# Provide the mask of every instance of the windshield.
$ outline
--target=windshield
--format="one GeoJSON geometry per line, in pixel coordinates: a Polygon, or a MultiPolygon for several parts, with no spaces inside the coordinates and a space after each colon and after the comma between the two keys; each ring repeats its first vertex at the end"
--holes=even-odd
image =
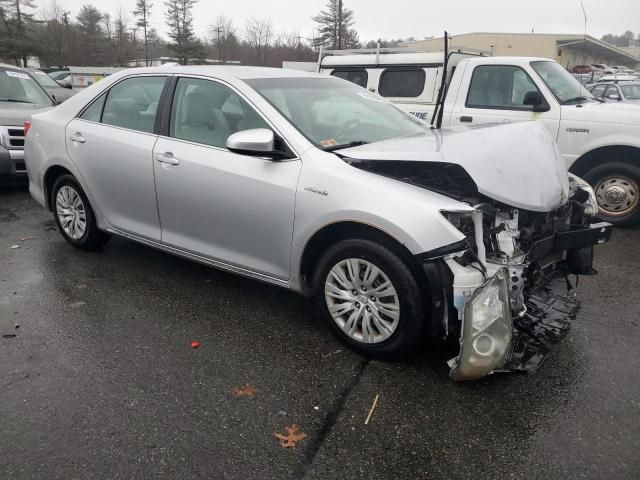
{"type": "Polygon", "coordinates": [[[333,149],[337,147],[376,142],[392,138],[422,133],[429,129],[427,125],[405,113],[378,96],[349,82],[331,78],[279,78],[247,80],[247,83],[266,99],[278,110],[304,135],[317,146],[324,149],[333,149]]]}
{"type": "Polygon", "coordinates": [[[48,75],[44,72],[40,71],[30,71],[30,72],[36,80],[40,84],[45,87],[60,87],[60,85],[48,75]]]}
{"type": "Polygon", "coordinates": [[[25,72],[8,70],[0,70],[0,102],[11,102],[44,105],[52,105],[52,101],[41,87],[25,72]]]}
{"type": "Polygon", "coordinates": [[[552,92],[557,99],[561,104],[588,100],[595,100],[589,91],[558,63],[547,61],[530,62],[532,67],[552,92]]]}
{"type": "Polygon", "coordinates": [[[622,91],[625,98],[632,100],[640,100],[640,82],[639,84],[627,85],[619,85],[622,91]]]}

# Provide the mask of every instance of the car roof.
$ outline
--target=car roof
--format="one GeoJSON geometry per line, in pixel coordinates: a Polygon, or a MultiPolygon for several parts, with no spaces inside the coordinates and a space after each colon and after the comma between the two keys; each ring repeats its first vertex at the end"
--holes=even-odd
{"type": "Polygon", "coordinates": [[[294,77],[307,78],[327,78],[327,76],[319,74],[287,69],[267,67],[233,66],[224,65],[217,66],[173,66],[141,67],[123,70],[115,75],[148,74],[152,73],[175,74],[185,74],[218,77],[233,77],[241,80],[245,80],[267,78],[290,78],[294,77]]]}
{"type": "Polygon", "coordinates": [[[5,69],[9,69],[21,71],[26,71],[24,68],[9,64],[4,63],[0,63],[0,68],[5,69]]]}

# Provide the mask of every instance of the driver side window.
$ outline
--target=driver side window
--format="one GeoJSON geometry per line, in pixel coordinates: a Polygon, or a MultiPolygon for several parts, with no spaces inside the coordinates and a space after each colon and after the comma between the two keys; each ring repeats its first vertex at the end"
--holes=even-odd
{"type": "Polygon", "coordinates": [[[179,78],[173,101],[170,126],[170,136],[174,138],[221,148],[226,148],[226,141],[230,135],[239,131],[260,128],[272,129],[253,108],[235,92],[222,84],[208,80],[192,78],[179,78]]]}
{"type": "Polygon", "coordinates": [[[477,66],[473,73],[466,103],[466,107],[473,108],[502,109],[511,110],[532,110],[532,106],[524,104],[526,94],[530,92],[540,92],[534,82],[522,68],[515,66],[493,65],[477,66]]]}

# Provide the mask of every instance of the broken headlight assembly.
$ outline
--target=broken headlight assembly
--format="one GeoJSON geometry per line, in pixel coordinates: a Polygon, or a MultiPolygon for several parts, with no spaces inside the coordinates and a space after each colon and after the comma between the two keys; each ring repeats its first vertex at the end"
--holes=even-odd
{"type": "Polygon", "coordinates": [[[477,379],[487,375],[504,364],[511,345],[513,328],[507,283],[508,271],[501,267],[485,284],[474,292],[465,304],[462,325],[462,332],[460,340],[460,355],[453,360],[450,376],[456,381],[477,379]]]}

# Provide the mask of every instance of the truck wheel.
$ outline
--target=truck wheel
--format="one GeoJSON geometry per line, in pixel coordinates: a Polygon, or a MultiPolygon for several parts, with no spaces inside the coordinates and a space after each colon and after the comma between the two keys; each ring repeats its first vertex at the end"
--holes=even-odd
{"type": "Polygon", "coordinates": [[[640,219],[640,167],[624,162],[613,162],[600,165],[589,171],[585,174],[584,179],[593,186],[598,204],[600,218],[617,226],[627,226],[637,223],[640,219]]]}
{"type": "Polygon", "coordinates": [[[321,317],[327,321],[342,340],[353,349],[369,357],[380,358],[394,358],[405,354],[415,349],[421,339],[427,319],[425,318],[424,297],[416,280],[407,266],[397,255],[377,242],[361,239],[351,239],[337,242],[321,258],[314,272],[314,297],[321,317]]]}
{"type": "Polygon", "coordinates": [[[75,178],[71,175],[62,175],[56,180],[52,189],[51,204],[57,226],[63,237],[71,244],[77,248],[87,251],[94,251],[99,249],[110,239],[110,235],[98,229],[94,213],[84,192],[75,178]]]}

